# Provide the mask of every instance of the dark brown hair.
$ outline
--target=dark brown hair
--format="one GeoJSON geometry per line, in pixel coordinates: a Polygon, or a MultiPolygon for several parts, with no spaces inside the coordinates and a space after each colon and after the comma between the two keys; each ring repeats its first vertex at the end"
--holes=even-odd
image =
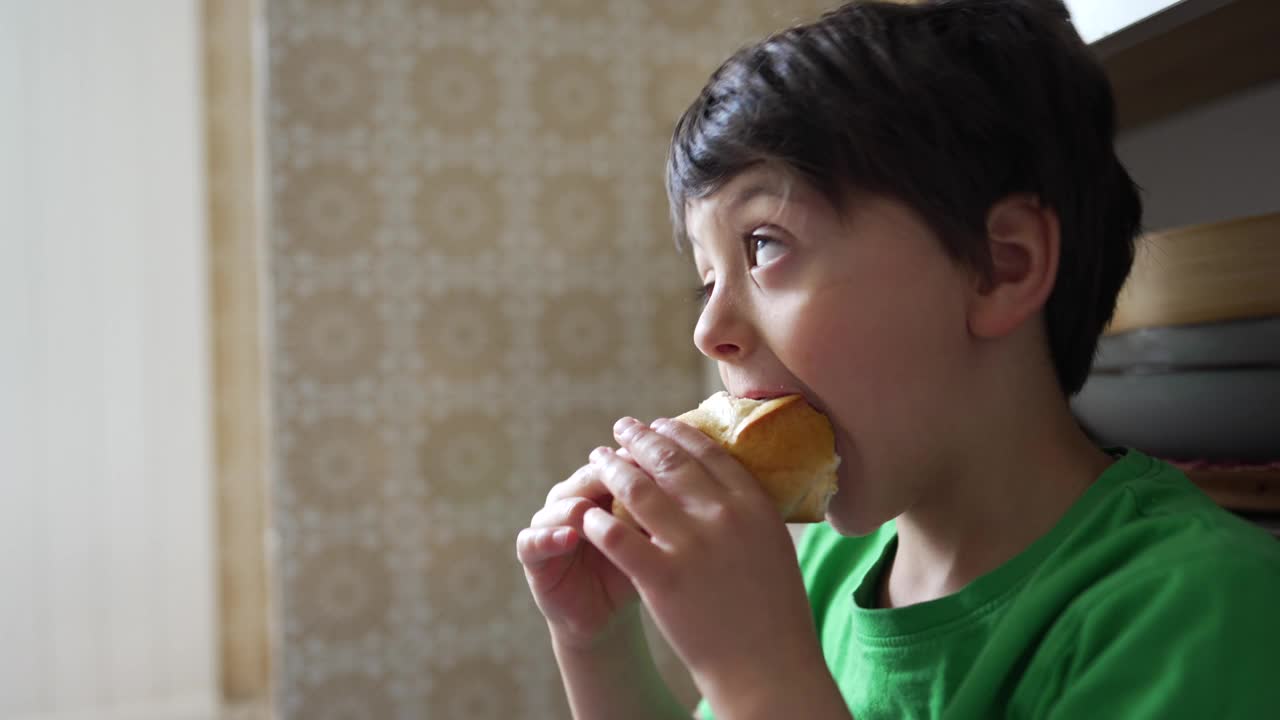
{"type": "Polygon", "coordinates": [[[1071,25],[1068,12],[1059,0],[935,0],[917,3],[851,2],[810,23],[786,29],[735,53],[719,68],[675,126],[665,177],[678,244],[686,242],[685,203],[711,194],[748,167],[763,163],[779,164],[815,188],[842,211],[851,192],[879,193],[906,203],[925,219],[952,258],[985,274],[991,265],[985,219],[994,203],[1013,193],[1032,193],[1060,217],[1061,247],[1058,274],[1045,310],[1051,353],[1063,393],[1075,394],[1087,378],[1099,336],[1114,311],[1116,296],[1130,269],[1142,215],[1138,189],[1114,155],[1115,107],[1105,72],[1071,25]]]}

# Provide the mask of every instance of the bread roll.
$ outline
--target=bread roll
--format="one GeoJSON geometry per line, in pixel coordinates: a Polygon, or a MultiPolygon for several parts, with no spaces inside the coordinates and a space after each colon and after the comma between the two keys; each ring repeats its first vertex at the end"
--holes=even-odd
{"type": "MultiPolygon", "coordinates": [[[[823,521],[828,503],[837,490],[836,471],[841,459],[835,454],[833,430],[827,418],[813,408],[799,394],[764,400],[756,400],[734,397],[725,392],[719,392],[703,401],[698,408],[674,418],[694,427],[718,442],[752,474],[773,499],[786,523],[810,523],[823,521]]],[[[612,514],[633,526],[638,525],[625,506],[615,500],[612,514]]]]}

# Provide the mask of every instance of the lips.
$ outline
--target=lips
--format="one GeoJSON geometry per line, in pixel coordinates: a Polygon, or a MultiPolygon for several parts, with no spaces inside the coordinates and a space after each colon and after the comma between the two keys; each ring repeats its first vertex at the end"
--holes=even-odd
{"type": "Polygon", "coordinates": [[[787,384],[762,381],[733,382],[731,377],[725,386],[729,390],[730,394],[738,397],[761,401],[791,395],[806,395],[803,391],[787,384]]]}
{"type": "Polygon", "coordinates": [[[732,394],[739,397],[762,401],[790,395],[804,394],[794,390],[783,390],[775,389],[763,390],[749,389],[742,392],[732,394]]]}
{"type": "Polygon", "coordinates": [[[813,407],[821,412],[823,409],[810,394],[802,390],[779,385],[749,385],[737,390],[730,388],[730,394],[735,396],[759,401],[763,401],[791,395],[800,395],[813,407]]]}
{"type": "Polygon", "coordinates": [[[725,377],[725,387],[733,396],[760,401],[764,401],[790,395],[800,395],[812,407],[825,415],[830,415],[827,407],[811,392],[802,387],[781,383],[773,383],[766,381],[736,376],[725,377]]]}

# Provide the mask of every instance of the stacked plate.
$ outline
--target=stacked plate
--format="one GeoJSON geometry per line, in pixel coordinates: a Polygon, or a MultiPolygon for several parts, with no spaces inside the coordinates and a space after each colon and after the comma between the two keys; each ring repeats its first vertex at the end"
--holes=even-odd
{"type": "Polygon", "coordinates": [[[1076,414],[1093,435],[1105,443],[1131,446],[1172,459],[1251,463],[1265,463],[1280,459],[1280,316],[1173,327],[1143,328],[1103,337],[1091,377],[1073,403],[1076,414]]]}

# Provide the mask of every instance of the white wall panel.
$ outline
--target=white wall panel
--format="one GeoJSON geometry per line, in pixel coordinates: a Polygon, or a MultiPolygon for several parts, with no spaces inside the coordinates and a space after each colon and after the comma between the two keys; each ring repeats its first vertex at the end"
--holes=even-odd
{"type": "Polygon", "coordinates": [[[0,0],[0,475],[4,494],[0,506],[0,718],[140,717],[152,713],[199,717],[212,708],[216,688],[205,236],[200,18],[197,0],[120,0],[110,3],[0,0]]]}

